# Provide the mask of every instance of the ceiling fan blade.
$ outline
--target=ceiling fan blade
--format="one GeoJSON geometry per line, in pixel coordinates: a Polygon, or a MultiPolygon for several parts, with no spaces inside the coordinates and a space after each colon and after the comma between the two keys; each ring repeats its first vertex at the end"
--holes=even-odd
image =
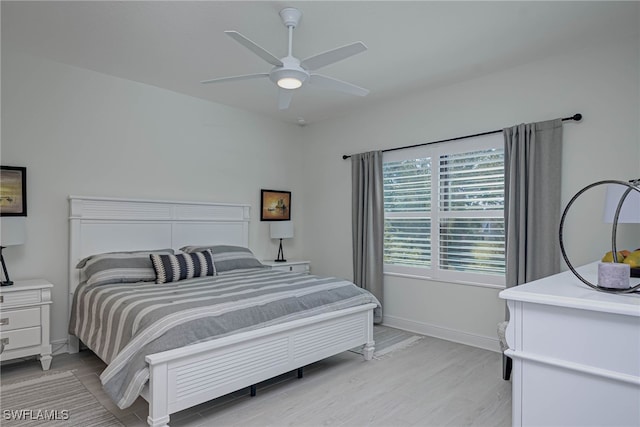
{"type": "Polygon", "coordinates": [[[356,42],[351,44],[327,51],[305,59],[301,62],[301,66],[307,70],[316,70],[320,68],[334,63],[367,50],[367,47],[361,42],[356,42]]]}
{"type": "Polygon", "coordinates": [[[310,84],[327,89],[338,91],[358,96],[366,96],[369,92],[369,90],[355,85],[350,83],[322,75],[316,74],[311,74],[309,81],[310,84]]]}
{"type": "Polygon", "coordinates": [[[257,73],[255,74],[241,75],[235,76],[218,78],[206,80],[201,81],[200,83],[205,84],[212,83],[225,82],[239,80],[244,80],[257,78],[268,77],[270,73],[257,73]]]}
{"type": "Polygon", "coordinates": [[[284,110],[288,109],[293,96],[294,90],[295,89],[284,89],[280,88],[278,92],[278,106],[279,110],[284,110]]]}
{"type": "Polygon", "coordinates": [[[225,35],[226,34],[256,54],[269,63],[275,66],[282,66],[283,64],[279,59],[269,52],[257,44],[236,31],[225,31],[225,35]]]}

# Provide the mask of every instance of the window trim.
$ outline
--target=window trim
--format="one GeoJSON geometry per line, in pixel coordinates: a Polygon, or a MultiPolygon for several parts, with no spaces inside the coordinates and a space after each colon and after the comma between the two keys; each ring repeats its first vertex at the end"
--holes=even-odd
{"type": "Polygon", "coordinates": [[[506,289],[506,284],[500,284],[488,283],[485,279],[486,275],[479,275],[481,280],[464,280],[460,278],[436,278],[419,274],[405,273],[384,270],[383,273],[385,276],[398,277],[419,280],[424,280],[433,282],[448,283],[455,283],[455,284],[488,288],[495,289],[506,289]]]}
{"type": "Polygon", "coordinates": [[[385,218],[405,217],[409,215],[426,216],[431,219],[431,268],[383,264],[383,270],[385,275],[486,287],[501,289],[505,288],[505,275],[477,273],[444,270],[438,268],[440,253],[440,219],[449,217],[462,218],[504,217],[504,210],[494,210],[465,212],[461,211],[440,212],[440,163],[440,157],[444,155],[452,155],[475,151],[504,148],[502,134],[489,134],[460,141],[456,141],[416,147],[397,151],[385,152],[383,156],[383,163],[431,157],[431,192],[432,198],[430,211],[406,213],[384,212],[385,218]]]}

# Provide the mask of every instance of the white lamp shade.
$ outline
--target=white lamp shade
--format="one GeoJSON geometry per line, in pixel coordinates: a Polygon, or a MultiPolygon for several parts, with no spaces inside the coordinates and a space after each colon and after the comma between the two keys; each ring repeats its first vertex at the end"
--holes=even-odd
{"type": "Polygon", "coordinates": [[[0,245],[4,247],[24,244],[26,239],[26,219],[23,217],[0,217],[0,245]]]}
{"type": "MultiPolygon", "coordinates": [[[[620,223],[640,223],[640,193],[632,189],[631,191],[627,196],[621,209],[618,221],[620,223]]],[[[629,187],[621,185],[611,184],[606,186],[607,187],[603,220],[606,223],[613,223],[613,219],[618,205],[623,194],[629,187]]]]}
{"type": "Polygon", "coordinates": [[[290,221],[277,221],[275,222],[271,222],[270,227],[270,237],[274,239],[289,238],[293,238],[293,223],[290,221]]]}

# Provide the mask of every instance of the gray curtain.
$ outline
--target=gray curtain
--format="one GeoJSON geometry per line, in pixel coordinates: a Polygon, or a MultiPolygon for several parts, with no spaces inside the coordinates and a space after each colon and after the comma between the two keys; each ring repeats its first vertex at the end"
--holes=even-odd
{"type": "Polygon", "coordinates": [[[560,252],[558,238],[558,232],[561,213],[560,191],[561,187],[562,141],[562,119],[519,125],[503,130],[505,145],[505,230],[506,286],[511,287],[560,272],[560,252]]]}
{"type": "Polygon", "coordinates": [[[352,232],[354,283],[372,293],[383,305],[383,258],[384,214],[382,156],[381,150],[351,155],[352,169],[352,232]]]}

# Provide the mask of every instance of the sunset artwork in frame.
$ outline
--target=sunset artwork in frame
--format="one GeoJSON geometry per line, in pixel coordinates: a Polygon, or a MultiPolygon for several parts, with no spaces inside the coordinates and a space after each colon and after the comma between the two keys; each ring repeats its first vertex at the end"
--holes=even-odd
{"type": "Polygon", "coordinates": [[[27,216],[26,180],[26,167],[0,166],[0,216],[27,216]]]}
{"type": "Polygon", "coordinates": [[[261,221],[289,221],[291,218],[291,192],[287,191],[267,190],[263,189],[261,192],[261,221]]]}

